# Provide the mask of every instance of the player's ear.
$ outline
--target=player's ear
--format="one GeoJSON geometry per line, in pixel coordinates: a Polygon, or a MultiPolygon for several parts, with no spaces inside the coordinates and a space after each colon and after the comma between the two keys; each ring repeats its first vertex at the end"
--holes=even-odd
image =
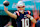
{"type": "Polygon", "coordinates": [[[24,8],[25,10],[25,5],[24,8]]]}
{"type": "Polygon", "coordinates": [[[24,8],[25,10],[25,7],[24,8]]]}

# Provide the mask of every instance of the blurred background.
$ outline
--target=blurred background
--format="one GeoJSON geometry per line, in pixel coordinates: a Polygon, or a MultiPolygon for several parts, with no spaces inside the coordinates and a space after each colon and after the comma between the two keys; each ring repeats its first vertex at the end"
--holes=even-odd
{"type": "MultiPolygon", "coordinates": [[[[16,5],[18,2],[19,1],[23,1],[25,4],[25,9],[26,11],[29,10],[31,11],[31,15],[37,20],[39,18],[40,14],[40,0],[7,0],[10,4],[8,5],[10,6],[7,6],[9,11],[12,13],[13,13],[17,10],[16,5]]],[[[5,13],[4,8],[3,2],[6,0],[4,0],[0,0],[0,27],[6,26],[7,24],[11,25],[15,27],[17,27],[17,25],[15,19],[14,19],[7,15],[7,13],[5,13]],[[10,21],[11,23],[12,24],[9,23],[10,21]]],[[[36,24],[31,23],[34,25],[36,24]]]]}

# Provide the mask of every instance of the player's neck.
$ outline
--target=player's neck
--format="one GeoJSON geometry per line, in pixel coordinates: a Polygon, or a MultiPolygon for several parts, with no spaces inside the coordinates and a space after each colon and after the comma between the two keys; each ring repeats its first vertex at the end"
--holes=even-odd
{"type": "Polygon", "coordinates": [[[24,12],[20,12],[23,14],[24,14],[24,12]]]}

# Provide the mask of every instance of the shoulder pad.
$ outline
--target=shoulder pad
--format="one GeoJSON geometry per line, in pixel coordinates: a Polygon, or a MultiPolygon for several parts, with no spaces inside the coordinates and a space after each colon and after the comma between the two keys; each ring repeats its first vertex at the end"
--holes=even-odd
{"type": "Polygon", "coordinates": [[[30,16],[31,12],[29,11],[27,11],[30,16]]]}
{"type": "Polygon", "coordinates": [[[20,14],[17,10],[16,12],[19,17],[20,15],[20,14]]]}

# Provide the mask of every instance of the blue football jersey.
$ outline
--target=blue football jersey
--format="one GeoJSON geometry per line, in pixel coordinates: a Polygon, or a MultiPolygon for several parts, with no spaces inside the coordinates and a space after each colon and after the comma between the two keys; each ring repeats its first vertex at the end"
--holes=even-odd
{"type": "Polygon", "coordinates": [[[31,22],[31,21],[27,16],[27,14],[31,15],[31,12],[29,11],[25,11],[24,14],[21,13],[17,11],[13,13],[17,15],[16,23],[17,21],[17,27],[29,27],[31,22]],[[30,23],[29,24],[29,22],[30,22],[30,23]]]}

